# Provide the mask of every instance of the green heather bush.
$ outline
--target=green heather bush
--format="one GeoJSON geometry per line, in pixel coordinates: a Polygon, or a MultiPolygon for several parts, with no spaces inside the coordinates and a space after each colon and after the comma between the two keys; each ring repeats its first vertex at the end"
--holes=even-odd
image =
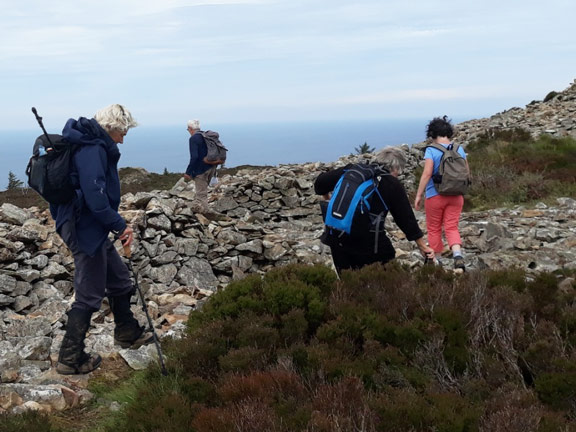
{"type": "Polygon", "coordinates": [[[548,317],[553,318],[557,316],[559,304],[558,287],[558,280],[553,274],[547,273],[538,274],[535,279],[528,284],[527,289],[533,299],[533,303],[535,312],[544,318],[548,317]]]}
{"type": "Polygon", "coordinates": [[[571,346],[576,346],[576,302],[571,302],[563,308],[561,317],[559,319],[559,323],[558,327],[563,339],[567,341],[571,346]]]}
{"type": "Polygon", "coordinates": [[[531,138],[528,132],[518,129],[489,131],[468,146],[469,160],[472,176],[472,184],[467,200],[467,207],[478,208],[529,203],[542,200],[546,201],[559,196],[573,196],[576,192],[576,140],[572,138],[555,138],[545,134],[537,139],[531,138]]]}
{"type": "Polygon", "coordinates": [[[423,394],[407,390],[396,390],[374,400],[372,404],[379,420],[377,430],[386,432],[432,430],[450,432],[467,432],[478,431],[478,424],[482,412],[480,407],[466,400],[456,393],[448,393],[428,392],[423,394]]]}
{"type": "Polygon", "coordinates": [[[490,270],[486,271],[487,282],[487,286],[491,288],[500,287],[508,287],[517,292],[521,293],[525,291],[527,286],[526,274],[522,269],[516,268],[511,268],[504,270],[490,270]]]}
{"type": "Polygon", "coordinates": [[[571,342],[576,326],[574,294],[557,288],[559,276],[546,274],[528,277],[523,270],[470,272],[460,275],[434,267],[410,269],[391,263],[343,273],[341,282],[323,266],[290,266],[274,270],[263,277],[250,277],[234,283],[207,301],[202,310],[191,314],[188,333],[183,339],[164,342],[170,375],[164,378],[155,367],[146,372],[146,378],[135,381],[134,397],[112,421],[109,431],[331,431],[345,430],[382,431],[535,431],[572,430],[576,425],[572,411],[576,400],[576,350],[571,342]]]}
{"type": "Polygon", "coordinates": [[[576,399],[576,365],[573,360],[569,361],[566,360],[562,361],[558,360],[555,364],[559,370],[552,372],[544,373],[536,377],[535,382],[535,390],[539,398],[543,403],[548,405],[555,409],[562,410],[568,410],[573,409],[576,399]]]}
{"type": "Polygon", "coordinates": [[[192,402],[202,404],[209,406],[214,406],[220,401],[214,383],[208,380],[199,377],[191,376],[180,384],[180,390],[185,397],[192,402]]]}
{"type": "Polygon", "coordinates": [[[303,342],[307,338],[308,330],[308,323],[305,311],[301,309],[294,309],[280,317],[279,332],[283,345],[289,345],[303,342]]]}
{"type": "Polygon", "coordinates": [[[33,411],[18,415],[0,414],[0,432],[61,432],[62,430],[52,425],[50,419],[46,414],[41,414],[33,411]]]}
{"type": "Polygon", "coordinates": [[[231,349],[223,356],[219,357],[218,361],[219,367],[222,372],[249,372],[253,370],[259,370],[265,367],[269,362],[269,353],[265,350],[252,347],[243,347],[236,349],[231,349]]]}
{"type": "Polygon", "coordinates": [[[207,321],[223,318],[237,318],[244,314],[250,313],[259,314],[266,313],[278,318],[295,310],[304,311],[306,319],[312,327],[317,326],[326,311],[326,299],[336,280],[334,273],[324,266],[315,266],[305,267],[292,265],[270,271],[262,278],[257,275],[251,275],[242,280],[232,282],[227,288],[216,293],[202,309],[191,314],[188,323],[190,328],[201,326],[207,321]]]}
{"type": "Polygon", "coordinates": [[[453,373],[460,374],[464,373],[467,368],[467,364],[469,360],[469,356],[467,347],[468,343],[468,337],[465,326],[466,325],[462,312],[456,309],[441,309],[434,312],[434,320],[440,324],[445,334],[444,346],[444,357],[448,366],[453,373]]]}

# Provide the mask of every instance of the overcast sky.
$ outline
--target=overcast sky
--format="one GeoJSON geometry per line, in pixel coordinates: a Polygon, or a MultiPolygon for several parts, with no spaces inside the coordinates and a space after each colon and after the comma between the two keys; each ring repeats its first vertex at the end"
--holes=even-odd
{"type": "Polygon", "coordinates": [[[188,1],[182,0],[38,0],[0,0],[0,130],[36,127],[29,107],[36,106],[51,124],[60,124],[69,117],[92,116],[96,110],[111,103],[124,103],[142,125],[180,125],[190,117],[217,123],[231,122],[427,118],[444,113],[456,118],[482,117],[544,97],[550,90],[564,90],[576,77],[576,0],[423,0],[401,1],[371,0],[223,0],[188,1]]]}

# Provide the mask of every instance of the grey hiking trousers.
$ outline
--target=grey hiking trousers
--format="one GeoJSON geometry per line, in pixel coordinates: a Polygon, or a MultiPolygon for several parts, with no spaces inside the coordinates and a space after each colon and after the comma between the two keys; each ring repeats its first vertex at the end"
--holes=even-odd
{"type": "Polygon", "coordinates": [[[208,187],[211,180],[214,176],[216,172],[217,166],[213,166],[205,172],[193,178],[195,185],[196,190],[195,194],[194,203],[200,205],[204,209],[208,209],[208,187]]]}
{"type": "Polygon", "coordinates": [[[96,252],[93,257],[79,250],[77,243],[76,231],[74,222],[68,221],[63,224],[59,233],[73,255],[75,268],[74,279],[75,300],[71,307],[95,312],[99,310],[104,296],[120,296],[132,292],[133,287],[129,272],[111,241],[107,239],[96,252]]]}

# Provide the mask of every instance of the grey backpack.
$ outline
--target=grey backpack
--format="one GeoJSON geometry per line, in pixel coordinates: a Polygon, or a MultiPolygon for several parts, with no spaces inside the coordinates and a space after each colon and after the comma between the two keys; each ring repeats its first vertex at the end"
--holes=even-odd
{"type": "Polygon", "coordinates": [[[437,174],[434,174],[432,178],[438,194],[451,196],[458,195],[464,195],[467,191],[470,183],[467,165],[465,158],[458,153],[459,145],[450,145],[446,148],[439,144],[432,144],[427,146],[441,151],[443,154],[439,165],[437,174]]]}
{"type": "Polygon", "coordinates": [[[226,160],[227,152],[227,148],[224,147],[219,138],[219,134],[214,131],[209,130],[207,131],[200,131],[200,133],[203,137],[205,141],[207,148],[207,154],[203,161],[205,163],[212,165],[224,164],[226,160]]]}

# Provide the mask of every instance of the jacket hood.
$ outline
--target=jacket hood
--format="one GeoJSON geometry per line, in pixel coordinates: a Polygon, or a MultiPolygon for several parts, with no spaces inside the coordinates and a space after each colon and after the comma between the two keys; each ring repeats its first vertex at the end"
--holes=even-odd
{"type": "Polygon", "coordinates": [[[101,145],[108,150],[112,147],[116,147],[116,144],[108,134],[98,123],[95,119],[88,119],[81,116],[78,120],[70,119],[66,122],[62,132],[63,137],[71,143],[78,145],[101,145]]]}

